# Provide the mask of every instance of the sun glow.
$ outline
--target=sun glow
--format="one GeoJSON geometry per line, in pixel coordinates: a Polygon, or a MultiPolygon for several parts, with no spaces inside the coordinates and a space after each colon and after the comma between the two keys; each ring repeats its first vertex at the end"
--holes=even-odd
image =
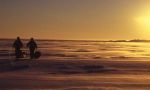
{"type": "Polygon", "coordinates": [[[150,15],[146,15],[148,16],[142,16],[137,18],[137,22],[142,25],[146,27],[149,27],[150,29],[150,15]]]}
{"type": "Polygon", "coordinates": [[[149,39],[150,31],[150,12],[147,8],[139,11],[142,11],[138,13],[141,13],[139,14],[135,17],[135,20],[137,24],[136,27],[140,36],[143,38],[149,39]]]}

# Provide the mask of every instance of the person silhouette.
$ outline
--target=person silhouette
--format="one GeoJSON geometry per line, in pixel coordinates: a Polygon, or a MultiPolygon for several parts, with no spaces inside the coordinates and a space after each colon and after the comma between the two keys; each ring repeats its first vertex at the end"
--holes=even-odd
{"type": "Polygon", "coordinates": [[[20,38],[21,37],[16,37],[18,38],[14,41],[13,46],[15,49],[15,53],[16,59],[20,58],[22,53],[20,49],[23,47],[23,44],[20,38]]]}
{"type": "Polygon", "coordinates": [[[34,58],[35,50],[37,49],[37,45],[34,39],[35,38],[31,38],[29,42],[27,44],[27,48],[29,48],[30,54],[30,59],[33,59],[34,58]]]}

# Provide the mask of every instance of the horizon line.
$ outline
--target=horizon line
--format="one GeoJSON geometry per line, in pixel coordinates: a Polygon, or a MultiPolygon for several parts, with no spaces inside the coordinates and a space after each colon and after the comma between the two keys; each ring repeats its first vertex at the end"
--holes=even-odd
{"type": "MultiPolygon", "coordinates": [[[[150,41],[150,39],[110,39],[106,40],[102,39],[100,40],[96,39],[98,40],[90,39],[85,39],[87,40],[81,39],[47,39],[41,38],[43,39],[37,38],[34,39],[37,40],[43,40],[48,41],[49,40],[56,41],[54,40],[58,41],[56,40],[61,41],[128,41],[135,40],[139,41],[137,40],[142,41],[150,41]]],[[[17,38],[15,38],[0,38],[0,40],[13,40],[17,38]]],[[[29,40],[31,38],[22,38],[22,40],[29,40]]]]}

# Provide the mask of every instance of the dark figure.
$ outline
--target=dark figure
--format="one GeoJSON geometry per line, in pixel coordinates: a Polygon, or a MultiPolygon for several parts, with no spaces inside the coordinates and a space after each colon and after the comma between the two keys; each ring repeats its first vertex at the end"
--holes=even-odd
{"type": "Polygon", "coordinates": [[[21,58],[21,55],[22,53],[20,49],[23,47],[23,43],[21,41],[19,37],[18,36],[13,45],[13,46],[15,49],[15,53],[16,59],[21,58]]]}
{"type": "Polygon", "coordinates": [[[28,43],[27,44],[28,49],[29,47],[30,53],[30,58],[33,59],[34,58],[35,50],[37,49],[37,45],[33,38],[32,37],[28,43]]]}

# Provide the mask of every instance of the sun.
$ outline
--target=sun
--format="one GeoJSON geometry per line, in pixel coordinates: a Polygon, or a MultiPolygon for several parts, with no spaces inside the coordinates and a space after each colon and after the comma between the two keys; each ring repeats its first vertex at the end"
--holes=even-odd
{"type": "Polygon", "coordinates": [[[143,29],[149,29],[150,31],[150,6],[148,5],[144,5],[142,8],[138,9],[137,14],[136,12],[135,16],[136,14],[135,19],[138,24],[138,26],[142,26],[143,29]]]}
{"type": "Polygon", "coordinates": [[[149,37],[150,33],[150,15],[143,15],[136,18],[137,25],[136,26],[138,31],[141,35],[143,37],[147,37],[145,38],[149,37]]]}
{"type": "Polygon", "coordinates": [[[147,16],[141,16],[136,19],[137,22],[146,28],[148,28],[149,27],[150,29],[150,15],[145,15],[147,16]]]}
{"type": "Polygon", "coordinates": [[[150,33],[150,11],[146,11],[148,10],[144,11],[144,9],[142,12],[137,14],[137,16],[135,16],[134,21],[136,22],[135,26],[136,24],[136,28],[138,35],[139,35],[143,38],[149,39],[150,33]]]}

